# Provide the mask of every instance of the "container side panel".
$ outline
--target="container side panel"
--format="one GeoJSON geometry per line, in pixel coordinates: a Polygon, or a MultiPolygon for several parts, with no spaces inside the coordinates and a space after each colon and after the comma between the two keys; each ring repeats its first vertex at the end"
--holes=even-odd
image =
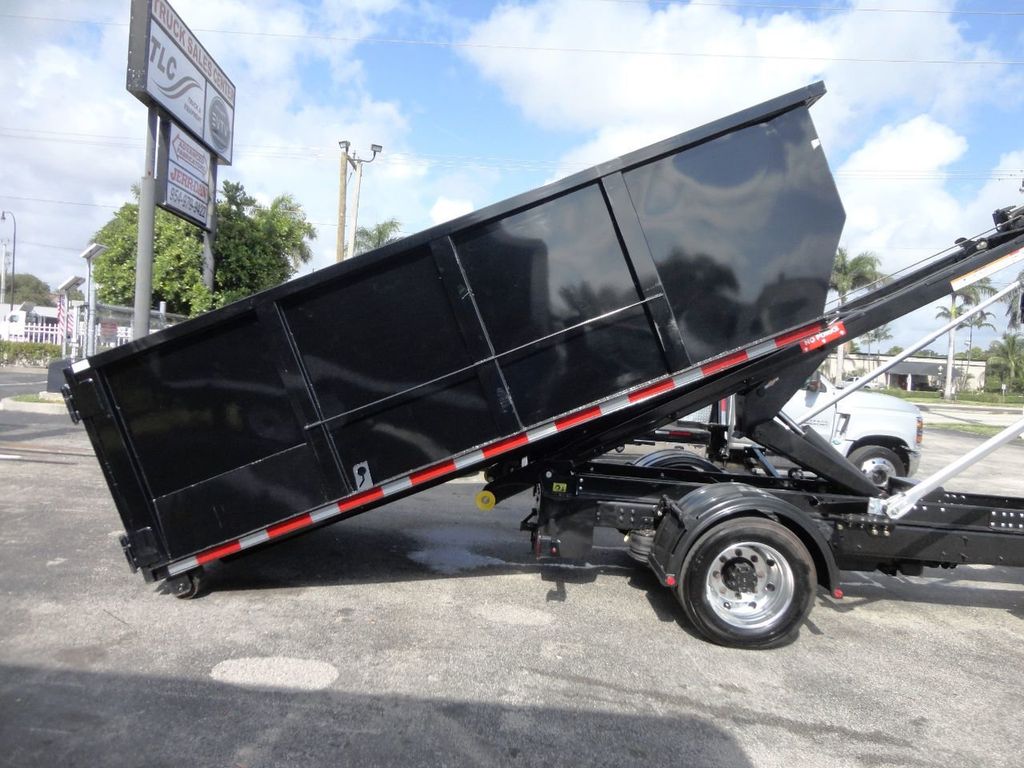
{"type": "Polygon", "coordinates": [[[435,388],[429,393],[386,409],[375,409],[370,415],[339,425],[328,425],[354,489],[361,490],[368,485],[367,480],[377,483],[401,473],[445,458],[500,436],[479,379],[473,371],[465,379],[448,383],[442,388],[435,388]]]}
{"type": "Polygon", "coordinates": [[[702,360],[821,316],[827,292],[828,282],[845,215],[807,109],[799,108],[772,119],[646,164],[623,174],[673,309],[685,345],[691,360],[702,360]]]}
{"type": "Polygon", "coordinates": [[[661,351],[652,333],[648,318],[642,307],[635,307],[603,321],[595,321],[576,331],[558,337],[551,343],[535,346],[501,359],[501,364],[515,403],[524,421],[532,424],[666,373],[661,351]]]}
{"type": "Polygon", "coordinates": [[[298,446],[291,449],[157,499],[155,503],[171,558],[186,555],[211,544],[240,536],[255,528],[267,525],[302,510],[322,505],[330,500],[324,490],[312,449],[306,446],[298,446]]]}
{"type": "MultiPolygon", "coordinates": [[[[133,548],[134,556],[141,562],[150,563],[166,559],[167,554],[161,528],[152,508],[144,483],[135,466],[123,432],[119,429],[109,405],[105,402],[103,411],[82,419],[95,449],[96,456],[103,472],[133,548]]],[[[82,378],[97,387],[100,376],[97,372],[91,372],[82,378]]],[[[80,380],[76,387],[79,392],[84,383],[80,380]]]]}
{"type": "Polygon", "coordinates": [[[534,423],[667,372],[664,356],[645,312],[638,304],[642,298],[631,274],[603,194],[595,184],[513,215],[472,229],[453,240],[523,423],[534,423]]]}
{"type": "Polygon", "coordinates": [[[105,373],[153,497],[160,497],[307,442],[267,345],[263,330],[251,312],[184,342],[155,346],[109,366],[105,373]]]}
{"type": "Polygon", "coordinates": [[[380,269],[355,275],[343,275],[294,298],[284,305],[284,313],[325,418],[337,416],[403,392],[475,363],[468,352],[429,247],[425,246],[400,256],[380,269]]]}
{"type": "Polygon", "coordinates": [[[479,226],[453,238],[478,306],[496,352],[500,354],[637,302],[641,297],[630,273],[599,185],[594,184],[510,216],[479,226]]]}

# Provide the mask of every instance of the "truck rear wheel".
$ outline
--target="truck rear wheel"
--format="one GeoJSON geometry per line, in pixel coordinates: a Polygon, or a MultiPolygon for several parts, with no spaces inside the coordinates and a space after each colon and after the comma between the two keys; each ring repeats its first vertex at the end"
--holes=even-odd
{"type": "Polygon", "coordinates": [[[801,624],[811,609],[817,581],[813,559],[800,539],[784,526],[763,518],[744,517],[726,521],[707,532],[693,545],[682,566],[676,594],[687,616],[696,629],[709,640],[722,645],[742,648],[765,649],[785,644],[795,639],[801,624]]]}

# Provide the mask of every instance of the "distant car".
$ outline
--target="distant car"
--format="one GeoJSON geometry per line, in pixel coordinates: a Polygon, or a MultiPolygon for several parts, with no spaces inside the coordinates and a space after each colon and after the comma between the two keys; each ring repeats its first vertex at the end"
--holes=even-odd
{"type": "MultiPolygon", "coordinates": [[[[843,389],[857,382],[861,378],[854,376],[848,376],[840,382],[834,385],[838,389],[843,389]]],[[[882,379],[874,379],[866,384],[863,388],[876,390],[885,389],[886,385],[882,379]]]]}

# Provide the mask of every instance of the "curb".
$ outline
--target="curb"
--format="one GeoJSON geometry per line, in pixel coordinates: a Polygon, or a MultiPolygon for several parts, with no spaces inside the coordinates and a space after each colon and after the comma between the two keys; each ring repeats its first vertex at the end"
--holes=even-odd
{"type": "Polygon", "coordinates": [[[991,410],[1016,414],[1024,411],[1024,407],[1017,404],[1008,405],[995,403],[991,404],[977,403],[964,403],[941,401],[917,401],[908,399],[904,402],[910,402],[916,405],[923,410],[927,410],[931,407],[950,410],[961,409],[966,411],[977,410],[991,410]]]}
{"type": "Polygon", "coordinates": [[[21,402],[14,399],[14,397],[0,399],[0,411],[11,412],[17,412],[41,414],[54,415],[67,415],[67,408],[62,402],[56,403],[41,403],[21,402]]]}

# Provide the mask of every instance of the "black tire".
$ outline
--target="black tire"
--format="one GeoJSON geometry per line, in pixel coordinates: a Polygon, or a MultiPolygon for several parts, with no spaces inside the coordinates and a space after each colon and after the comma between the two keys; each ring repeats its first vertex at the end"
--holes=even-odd
{"type": "Polygon", "coordinates": [[[866,445],[853,450],[848,456],[848,460],[864,473],[878,488],[885,488],[891,476],[906,477],[907,467],[898,454],[886,447],[875,445],[866,445]]]}
{"type": "Polygon", "coordinates": [[[704,534],[691,548],[684,561],[675,591],[687,617],[699,633],[716,644],[745,649],[766,649],[781,646],[795,639],[813,604],[817,581],[815,565],[809,551],[795,534],[780,524],[763,518],[744,517],[725,521],[704,534]],[[733,589],[727,594],[721,594],[722,589],[733,589]]]}
{"type": "Polygon", "coordinates": [[[205,579],[201,568],[196,568],[168,581],[167,587],[171,594],[178,599],[187,600],[193,599],[201,595],[205,586],[205,579]]]}

